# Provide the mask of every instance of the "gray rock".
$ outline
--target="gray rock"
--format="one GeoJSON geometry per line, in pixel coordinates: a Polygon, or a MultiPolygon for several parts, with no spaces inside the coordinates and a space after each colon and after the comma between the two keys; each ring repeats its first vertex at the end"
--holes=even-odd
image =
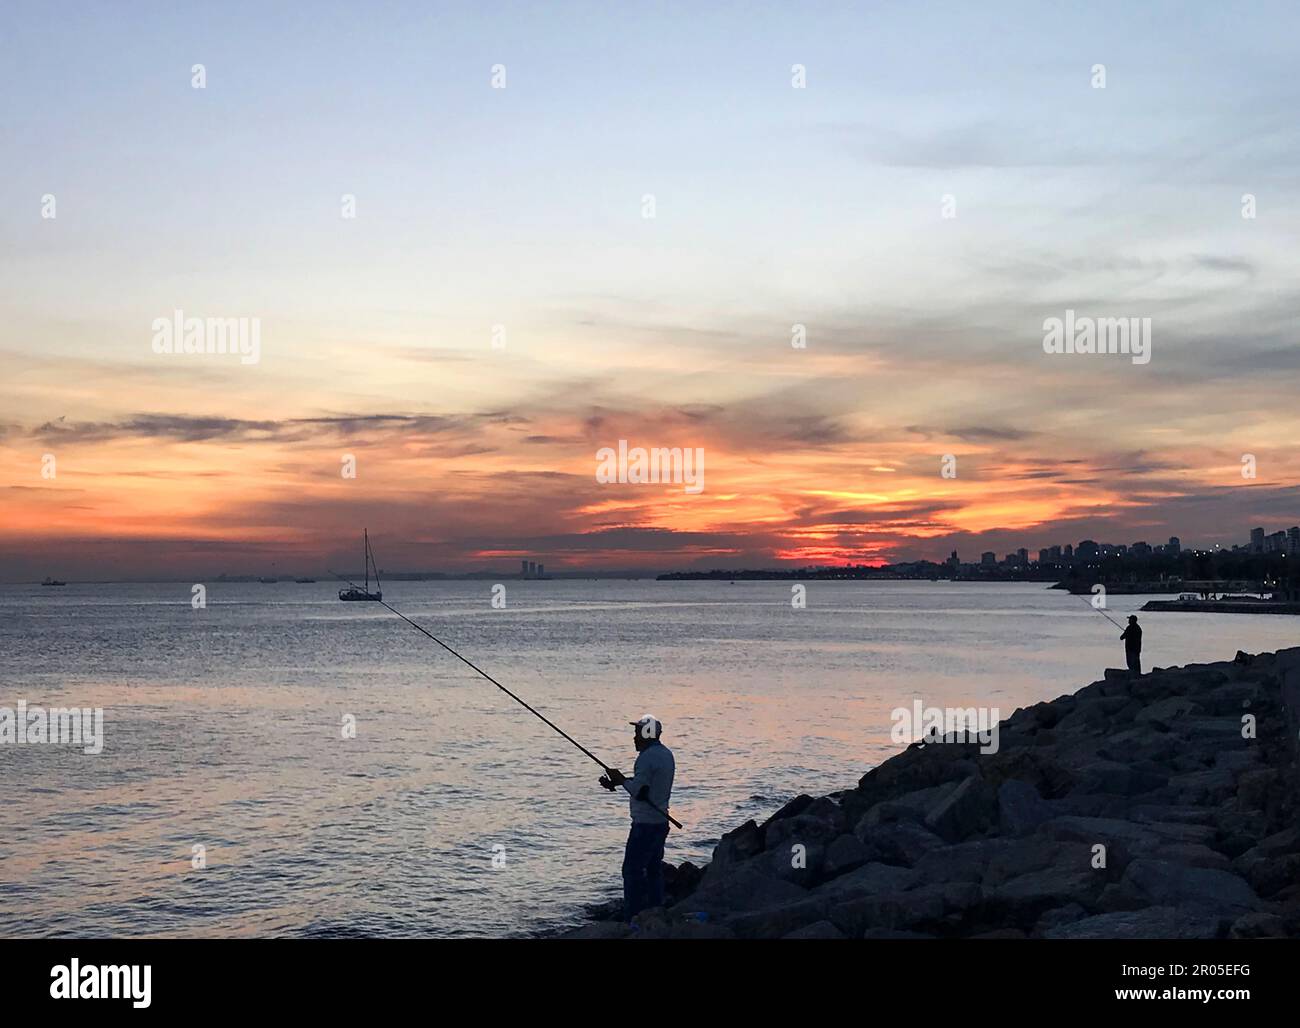
{"type": "Polygon", "coordinates": [[[980,839],[952,846],[936,848],[923,855],[914,866],[921,880],[927,882],[959,882],[982,883],[991,862],[998,856],[1007,855],[1017,847],[1015,841],[999,839],[980,839]]]}
{"type": "Polygon", "coordinates": [[[823,880],[822,870],[828,849],[825,843],[818,841],[804,841],[794,837],[771,848],[755,863],[762,869],[776,877],[809,888],[823,880]]]}
{"type": "Polygon", "coordinates": [[[670,908],[670,913],[694,911],[719,912],[738,912],[778,906],[795,902],[807,895],[807,891],[797,885],[763,873],[753,866],[743,865],[716,874],[711,866],[700,886],[690,897],[670,908]]]}
{"type": "Polygon", "coordinates": [[[1097,898],[1106,883],[1103,871],[1077,866],[1052,866],[1020,876],[989,891],[989,904],[992,909],[999,910],[1016,922],[1031,926],[1047,911],[1075,903],[1092,910],[1095,906],[1097,898]]]}
{"type": "Polygon", "coordinates": [[[871,860],[871,851],[855,835],[843,834],[837,838],[827,847],[822,869],[824,878],[832,878],[861,866],[871,860]]]}
{"type": "Polygon", "coordinates": [[[1008,779],[999,786],[997,794],[999,828],[1004,835],[1019,836],[1027,834],[1052,817],[1055,811],[1042,797],[1033,785],[1017,779],[1008,779]]]}
{"type": "Polygon", "coordinates": [[[902,794],[894,799],[879,802],[870,807],[855,826],[855,833],[866,842],[866,834],[879,825],[904,821],[922,822],[928,813],[939,801],[952,793],[960,783],[950,782],[902,794]]]}
{"type": "Polygon", "coordinates": [[[822,920],[786,934],[783,938],[788,939],[843,939],[847,937],[829,920],[822,920]]]}
{"type": "Polygon", "coordinates": [[[885,893],[905,890],[919,879],[916,872],[910,869],[873,862],[830,880],[816,887],[811,893],[816,897],[842,897],[885,893]]]}
{"type": "Polygon", "coordinates": [[[1261,938],[1285,938],[1289,936],[1286,925],[1282,917],[1276,914],[1264,912],[1254,912],[1242,916],[1233,923],[1229,932],[1229,937],[1236,939],[1261,938]]]}
{"type": "Polygon", "coordinates": [[[801,794],[785,804],[765,822],[763,826],[764,830],[774,822],[803,813],[805,809],[813,803],[813,797],[806,794],[801,794]]]}
{"type": "Polygon", "coordinates": [[[1232,873],[1215,869],[1185,867],[1165,861],[1138,858],[1126,868],[1120,886],[1127,894],[1136,896],[1142,903],[1158,906],[1198,907],[1208,911],[1240,914],[1256,910],[1260,905],[1260,900],[1246,880],[1232,873]]]}
{"type": "Polygon", "coordinates": [[[1225,855],[1199,843],[1172,843],[1159,846],[1149,854],[1154,859],[1192,867],[1208,868],[1227,871],[1231,869],[1231,863],[1225,855]]]}
{"type": "Polygon", "coordinates": [[[808,844],[814,842],[829,844],[840,834],[840,830],[834,822],[808,813],[803,813],[771,824],[766,830],[765,849],[788,851],[791,844],[796,843],[808,844]]]}
{"type": "Polygon", "coordinates": [[[1259,842],[1257,847],[1261,855],[1268,857],[1276,857],[1294,853],[1300,853],[1300,827],[1291,826],[1266,837],[1259,842]]]}
{"type": "Polygon", "coordinates": [[[652,923],[644,927],[636,926],[628,938],[660,940],[667,939],[733,939],[737,936],[728,926],[717,923],[692,919],[652,923]]]}
{"type": "Polygon", "coordinates": [[[897,892],[858,897],[835,905],[831,911],[831,919],[847,934],[855,937],[872,928],[923,930],[942,921],[945,911],[944,896],[933,891],[897,892]]]}
{"type": "Polygon", "coordinates": [[[1082,767],[1074,790],[1081,793],[1101,793],[1123,796],[1134,796],[1151,792],[1168,784],[1168,776],[1157,771],[1110,760],[1099,760],[1082,767]]]}
{"type": "Polygon", "coordinates": [[[1080,904],[1072,902],[1063,906],[1050,909],[1044,912],[1039,918],[1035,926],[1035,930],[1038,934],[1042,934],[1051,929],[1060,927],[1077,922],[1089,916],[1089,912],[1080,904]]]}
{"type": "Polygon", "coordinates": [[[871,830],[863,840],[871,859],[880,862],[912,867],[931,851],[944,846],[943,840],[923,826],[913,822],[899,822],[879,826],[871,830]]]}
{"type": "Polygon", "coordinates": [[[725,868],[739,864],[762,851],[764,847],[764,833],[753,820],[749,820],[736,829],[723,835],[714,850],[712,860],[705,871],[704,880],[716,875],[725,868]]]}
{"type": "Polygon", "coordinates": [[[1249,770],[1240,774],[1237,783],[1237,795],[1242,808],[1248,810],[1263,810],[1271,791],[1283,785],[1281,773],[1276,769],[1264,768],[1255,770],[1249,770]]]}
{"type": "Polygon", "coordinates": [[[1199,704],[1184,696],[1174,696],[1151,703],[1137,712],[1134,720],[1139,723],[1152,722],[1171,727],[1180,719],[1201,709],[1199,704]]]}
{"type": "Polygon", "coordinates": [[[937,802],[926,815],[924,823],[927,828],[950,843],[963,841],[973,835],[987,830],[997,815],[997,798],[991,787],[981,777],[971,776],[965,779],[948,795],[937,802]]]}
{"type": "Polygon", "coordinates": [[[1257,851],[1252,850],[1237,858],[1233,863],[1233,869],[1244,876],[1260,896],[1271,897],[1300,880],[1300,854],[1288,854],[1283,856],[1269,857],[1260,855],[1250,856],[1257,851]]]}
{"type": "Polygon", "coordinates": [[[775,939],[780,938],[795,930],[815,923],[826,918],[829,908],[828,902],[821,898],[805,898],[794,903],[747,912],[727,917],[723,923],[739,938],[756,939],[775,939]]]}
{"type": "Polygon", "coordinates": [[[1063,816],[1048,821],[1040,829],[1040,833],[1057,840],[1083,842],[1092,845],[1100,843],[1109,846],[1121,843],[1135,853],[1153,850],[1162,845],[1181,843],[1202,844],[1214,837],[1214,830],[1208,826],[1191,824],[1152,822],[1140,823],[1118,819],[1074,816],[1063,816]]]}
{"type": "Polygon", "coordinates": [[[907,890],[860,896],[833,902],[830,918],[847,936],[858,937],[872,929],[904,929],[949,934],[959,930],[962,924],[973,921],[982,910],[985,899],[984,890],[971,883],[921,885],[907,890]]]}
{"type": "Polygon", "coordinates": [[[1215,822],[1216,810],[1192,806],[1178,806],[1154,804],[1139,804],[1131,808],[1130,816],[1132,820],[1141,822],[1185,823],[1190,824],[1211,825],[1215,822]]]}
{"type": "Polygon", "coordinates": [[[1220,803],[1235,793],[1236,787],[1235,775],[1229,769],[1217,768],[1177,775],[1170,779],[1168,784],[1177,804],[1209,806],[1220,803]]]}
{"type": "Polygon", "coordinates": [[[1135,911],[1122,911],[1091,916],[1075,922],[1049,929],[1043,934],[1050,939],[1170,939],[1215,938],[1219,934],[1220,919],[1207,913],[1186,911],[1170,906],[1155,906],[1135,911]]]}

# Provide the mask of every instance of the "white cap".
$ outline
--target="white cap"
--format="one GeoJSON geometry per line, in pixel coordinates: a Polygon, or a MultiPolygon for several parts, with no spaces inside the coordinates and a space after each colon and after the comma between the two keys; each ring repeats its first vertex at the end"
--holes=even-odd
{"type": "Polygon", "coordinates": [[[628,723],[637,727],[639,734],[646,738],[658,739],[662,731],[662,725],[654,715],[648,713],[643,715],[638,720],[628,723]]]}

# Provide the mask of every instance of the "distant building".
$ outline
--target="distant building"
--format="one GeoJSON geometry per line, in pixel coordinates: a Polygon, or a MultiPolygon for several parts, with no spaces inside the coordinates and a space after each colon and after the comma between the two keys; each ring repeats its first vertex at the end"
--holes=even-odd
{"type": "Polygon", "coordinates": [[[1250,535],[1250,551],[1253,553],[1260,553],[1264,552],[1265,546],[1265,533],[1262,527],[1252,528],[1250,535]]]}
{"type": "Polygon", "coordinates": [[[1074,557],[1074,548],[1072,544],[1066,544],[1062,551],[1063,558],[1068,561],[1072,561],[1074,557]]]}
{"type": "Polygon", "coordinates": [[[1026,548],[1021,548],[1017,550],[1016,555],[1018,565],[1022,567],[1027,567],[1029,563],[1029,556],[1026,548]]]}
{"type": "Polygon", "coordinates": [[[1077,552],[1080,559],[1087,559],[1094,558],[1098,555],[1099,549],[1098,545],[1095,541],[1089,540],[1080,541],[1077,552]]]}
{"type": "Polygon", "coordinates": [[[1045,565],[1051,562],[1050,553],[1048,548],[1041,548],[1038,552],[1038,563],[1041,565],[1045,565]]]}
{"type": "Polygon", "coordinates": [[[1170,555],[1177,556],[1181,553],[1181,542],[1179,538],[1175,536],[1170,538],[1167,547],[1167,551],[1170,555]]]}
{"type": "Polygon", "coordinates": [[[982,566],[995,566],[997,562],[995,553],[991,551],[987,551],[982,553],[980,562],[982,566]]]}
{"type": "Polygon", "coordinates": [[[1293,527],[1288,530],[1288,552],[1293,554],[1300,553],[1300,527],[1293,527]]]}
{"type": "Polygon", "coordinates": [[[529,566],[527,560],[521,560],[521,577],[528,578],[529,566]]]}
{"type": "Polygon", "coordinates": [[[1062,557],[1062,548],[1058,545],[1053,545],[1047,549],[1048,558],[1050,562],[1055,563],[1060,561],[1062,557]]]}
{"type": "Polygon", "coordinates": [[[539,562],[536,566],[536,573],[538,578],[542,578],[544,575],[544,565],[539,562]]]}
{"type": "Polygon", "coordinates": [[[1287,533],[1284,531],[1280,531],[1266,535],[1264,548],[1266,553],[1281,553],[1286,551],[1287,545],[1287,533]]]}
{"type": "Polygon", "coordinates": [[[1133,556],[1142,557],[1148,557],[1152,555],[1153,549],[1149,544],[1144,541],[1138,541],[1133,544],[1130,551],[1133,556]]]}
{"type": "Polygon", "coordinates": [[[536,576],[536,563],[529,561],[527,564],[527,577],[532,578],[536,576]]]}

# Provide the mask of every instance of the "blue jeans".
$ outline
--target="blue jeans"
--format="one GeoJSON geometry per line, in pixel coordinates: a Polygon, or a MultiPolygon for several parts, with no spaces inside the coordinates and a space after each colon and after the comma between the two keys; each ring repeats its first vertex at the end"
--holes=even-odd
{"type": "Polygon", "coordinates": [[[662,862],[668,829],[668,823],[658,824],[633,822],[628,837],[622,869],[624,885],[625,917],[630,921],[640,910],[663,905],[664,889],[662,862]]]}

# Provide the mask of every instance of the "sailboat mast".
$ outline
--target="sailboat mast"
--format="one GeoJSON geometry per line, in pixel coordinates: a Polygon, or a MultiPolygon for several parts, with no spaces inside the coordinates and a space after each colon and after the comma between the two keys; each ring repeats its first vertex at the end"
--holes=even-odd
{"type": "Polygon", "coordinates": [[[365,589],[368,594],[369,590],[370,551],[368,541],[368,529],[363,529],[363,533],[364,553],[363,557],[365,564],[365,589]]]}

